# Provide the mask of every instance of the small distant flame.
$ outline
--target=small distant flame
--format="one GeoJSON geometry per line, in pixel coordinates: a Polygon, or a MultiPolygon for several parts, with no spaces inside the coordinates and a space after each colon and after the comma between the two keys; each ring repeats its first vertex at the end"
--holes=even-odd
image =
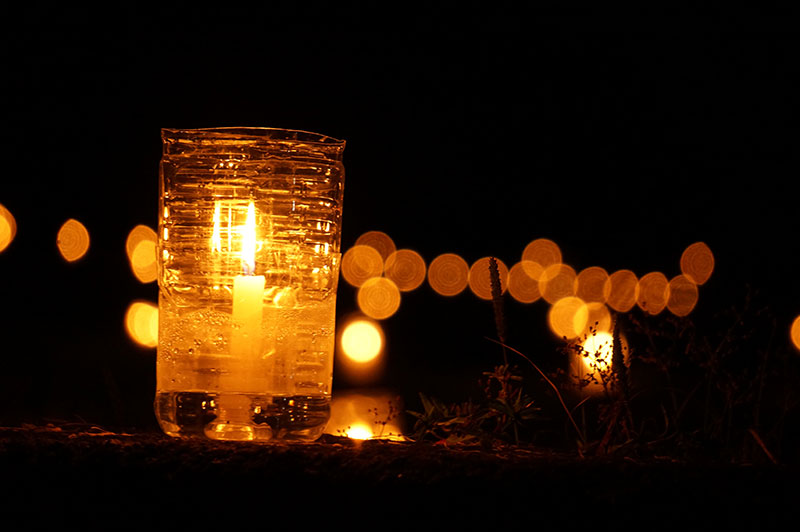
{"type": "Polygon", "coordinates": [[[253,275],[255,271],[256,234],[255,208],[252,199],[249,203],[245,225],[242,228],[242,244],[241,259],[243,272],[247,275],[253,275]]]}

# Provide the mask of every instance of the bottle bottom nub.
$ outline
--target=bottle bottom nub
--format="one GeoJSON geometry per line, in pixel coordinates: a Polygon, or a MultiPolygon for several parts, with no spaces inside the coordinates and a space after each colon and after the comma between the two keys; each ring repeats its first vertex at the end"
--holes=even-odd
{"type": "Polygon", "coordinates": [[[321,436],[330,417],[330,395],[284,395],[196,391],[157,392],[154,406],[157,419],[163,431],[172,437],[209,439],[227,441],[313,441],[321,436]]]}

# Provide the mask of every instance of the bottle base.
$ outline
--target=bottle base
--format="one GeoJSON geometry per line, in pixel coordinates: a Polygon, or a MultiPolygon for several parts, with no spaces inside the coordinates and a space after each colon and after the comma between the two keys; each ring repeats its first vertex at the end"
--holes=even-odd
{"type": "Polygon", "coordinates": [[[228,441],[313,441],[321,436],[330,416],[330,395],[301,395],[293,396],[262,394],[240,394],[194,391],[182,392],[160,392],[155,395],[155,413],[162,430],[170,436],[184,438],[196,438],[228,441]]]}

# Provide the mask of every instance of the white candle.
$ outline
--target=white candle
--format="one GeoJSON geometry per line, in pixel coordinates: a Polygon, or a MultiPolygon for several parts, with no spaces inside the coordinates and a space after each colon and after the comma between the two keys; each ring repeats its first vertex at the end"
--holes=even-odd
{"type": "Polygon", "coordinates": [[[255,209],[252,200],[248,207],[246,223],[242,230],[242,250],[241,254],[242,266],[245,274],[234,277],[233,294],[233,327],[231,343],[231,355],[238,358],[242,361],[253,361],[259,354],[261,347],[261,326],[263,315],[263,301],[265,285],[265,277],[261,275],[253,275],[255,271],[255,253],[256,243],[255,220],[255,209]]]}

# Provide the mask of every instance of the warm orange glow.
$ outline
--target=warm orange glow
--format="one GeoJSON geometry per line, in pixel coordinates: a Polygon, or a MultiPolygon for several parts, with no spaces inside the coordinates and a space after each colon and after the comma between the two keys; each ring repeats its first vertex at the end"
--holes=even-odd
{"type": "Polygon", "coordinates": [[[587,308],[587,320],[585,328],[580,332],[579,336],[592,335],[592,331],[605,332],[610,332],[612,327],[612,321],[611,314],[608,308],[605,304],[598,302],[590,302],[586,304],[587,308]]]}
{"type": "Polygon", "coordinates": [[[351,361],[359,363],[367,363],[373,361],[381,352],[383,345],[383,334],[379,325],[371,321],[363,320],[355,320],[346,325],[341,337],[341,345],[343,352],[351,361]]]}
{"type": "Polygon", "coordinates": [[[800,350],[800,314],[795,319],[790,329],[790,335],[792,342],[797,349],[800,350]]]}
{"type": "Polygon", "coordinates": [[[432,289],[439,294],[445,296],[454,296],[462,292],[468,286],[469,272],[469,265],[465,260],[456,254],[446,253],[435,258],[430,264],[428,270],[428,281],[432,289]]]}
{"type": "Polygon", "coordinates": [[[400,249],[389,255],[385,263],[385,276],[393,281],[397,286],[400,291],[410,291],[415,289],[421,285],[424,281],[426,276],[426,266],[423,258],[415,251],[408,249],[400,249]]]}
{"type": "Polygon", "coordinates": [[[715,264],[714,256],[709,247],[703,242],[697,242],[687,247],[683,253],[680,260],[680,265],[682,273],[697,285],[702,285],[709,279],[713,271],[715,264]]]}
{"type": "Polygon", "coordinates": [[[611,333],[607,332],[598,332],[597,334],[588,336],[581,344],[582,348],[589,356],[587,357],[581,357],[582,361],[582,376],[593,373],[594,371],[609,372],[611,368],[613,353],[613,337],[611,333]]]}
{"type": "Polygon", "coordinates": [[[12,214],[0,203],[0,252],[4,251],[15,237],[16,233],[16,223],[12,214]]]}
{"type": "Polygon", "coordinates": [[[567,264],[555,263],[547,267],[542,274],[539,281],[540,288],[543,298],[548,302],[552,304],[566,297],[574,296],[577,276],[574,269],[567,264]]]}
{"type": "Polygon", "coordinates": [[[384,265],[383,260],[380,254],[375,248],[365,245],[356,245],[349,249],[342,258],[341,270],[342,275],[349,284],[356,287],[360,287],[369,279],[382,276],[384,265]]]}
{"type": "Polygon", "coordinates": [[[577,275],[575,289],[575,295],[587,302],[599,302],[604,303],[607,298],[605,291],[605,284],[609,277],[608,273],[603,267],[593,266],[583,270],[577,275]]]}
{"type": "Polygon", "coordinates": [[[364,423],[357,423],[353,425],[348,427],[344,432],[347,437],[352,439],[361,440],[366,440],[372,438],[374,435],[373,431],[371,427],[364,423]]]}
{"type": "Polygon", "coordinates": [[[364,282],[359,288],[357,296],[357,300],[360,310],[369,317],[376,319],[385,319],[391,316],[398,310],[401,299],[401,294],[394,282],[389,279],[382,277],[373,277],[364,282]]]}
{"type": "Polygon", "coordinates": [[[619,270],[610,275],[604,286],[604,292],[608,306],[619,312],[627,312],[635,305],[639,295],[639,286],[637,277],[631,270],[619,270]]]}
{"type": "Polygon", "coordinates": [[[326,428],[325,433],[339,436],[343,435],[355,439],[377,438],[395,440],[404,440],[401,427],[392,414],[400,411],[401,405],[397,404],[397,398],[388,392],[372,391],[365,393],[346,393],[334,394],[331,405],[331,416],[326,428]],[[390,412],[390,404],[393,404],[393,412],[390,412]]]}
{"type": "Polygon", "coordinates": [[[669,281],[663,273],[659,272],[651,272],[642,277],[639,281],[639,294],[637,300],[637,305],[643,310],[653,315],[659,314],[666,306],[669,299],[669,281]]]}
{"type": "MultiPolygon", "coordinates": [[[[571,362],[573,373],[576,377],[587,381],[582,389],[583,393],[592,395],[604,392],[603,380],[611,377],[613,358],[613,335],[609,332],[600,332],[590,336],[581,342],[581,346],[586,356],[575,354],[571,362]]],[[[628,348],[625,339],[621,336],[620,340],[622,353],[626,364],[628,348]]]]}
{"type": "Polygon", "coordinates": [[[694,308],[698,301],[699,294],[697,286],[688,278],[683,275],[678,275],[669,281],[669,293],[667,305],[668,310],[677,316],[683,317],[689,314],[694,308]]]}
{"type": "Polygon", "coordinates": [[[396,246],[393,240],[386,233],[379,231],[370,231],[363,234],[356,240],[355,245],[366,245],[372,247],[378,251],[384,261],[396,250],[396,246]]]}
{"type": "Polygon", "coordinates": [[[89,234],[85,226],[78,221],[73,219],[68,219],[59,230],[57,236],[57,245],[61,254],[67,261],[71,262],[76,261],[83,257],[88,250],[90,242],[89,234]]]}
{"type": "Polygon", "coordinates": [[[142,301],[135,301],[128,308],[125,317],[125,327],[127,332],[131,339],[143,346],[148,347],[156,347],[158,342],[158,310],[157,306],[151,303],[142,301]]]}
{"type": "Polygon", "coordinates": [[[570,296],[557,301],[550,309],[547,317],[549,326],[552,332],[559,337],[569,339],[576,338],[586,329],[589,313],[587,305],[578,297],[570,296]]]}
{"type": "Polygon", "coordinates": [[[508,276],[508,291],[511,296],[518,301],[524,303],[533,303],[541,297],[538,279],[542,271],[541,266],[536,263],[528,261],[521,261],[512,266],[508,276]],[[528,272],[538,272],[534,278],[528,272]]]}
{"type": "MultiPolygon", "coordinates": [[[[492,297],[489,261],[490,257],[484,257],[474,262],[469,271],[469,286],[472,292],[480,298],[491,301],[492,297]]],[[[507,266],[500,260],[496,258],[500,280],[501,291],[505,292],[507,288],[508,270],[507,266]]]]}
{"type": "Polygon", "coordinates": [[[522,256],[523,260],[535,262],[545,268],[551,265],[561,263],[562,259],[561,251],[557,244],[551,240],[542,238],[533,241],[528,244],[523,251],[522,256]]]}
{"type": "Polygon", "coordinates": [[[157,235],[154,230],[144,225],[138,225],[131,230],[126,241],[126,249],[130,265],[134,274],[140,282],[147,283],[155,281],[157,276],[157,259],[156,255],[157,235]]]}

